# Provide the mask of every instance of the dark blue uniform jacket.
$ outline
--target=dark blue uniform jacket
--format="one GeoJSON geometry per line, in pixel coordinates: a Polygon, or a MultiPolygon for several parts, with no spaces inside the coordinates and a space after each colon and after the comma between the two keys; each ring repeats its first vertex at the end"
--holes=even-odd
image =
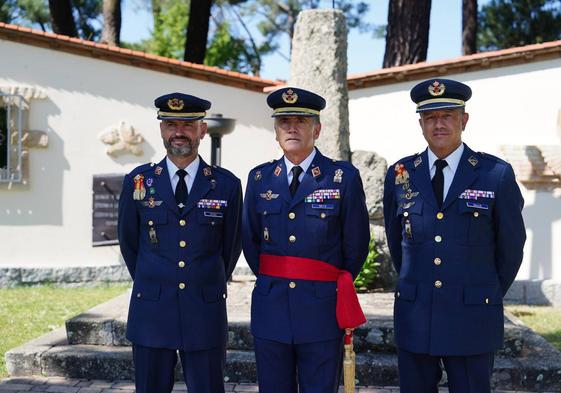
{"type": "Polygon", "coordinates": [[[150,347],[189,350],[203,350],[225,345],[227,328],[226,305],[226,283],[234,268],[241,251],[241,187],[239,179],[225,169],[209,166],[201,159],[198,171],[188,197],[187,205],[180,214],[177,206],[164,159],[158,165],[148,164],[138,167],[125,177],[119,205],[119,238],[122,255],[134,281],[127,325],[127,338],[133,343],[150,347]],[[133,199],[135,175],[143,175],[145,195],[140,201],[133,199]]]}
{"type": "Polygon", "coordinates": [[[251,321],[252,333],[257,337],[285,343],[304,343],[324,341],[342,337],[335,317],[336,283],[307,280],[289,280],[259,274],[259,254],[267,254],[310,258],[323,261],[350,272],[355,277],[360,271],[368,252],[369,236],[369,223],[362,183],[357,169],[351,163],[327,159],[318,150],[294,197],[290,195],[284,158],[255,167],[249,175],[244,204],[243,223],[243,251],[249,265],[258,278],[253,292],[251,321]]]}
{"type": "Polygon", "coordinates": [[[385,180],[384,211],[387,238],[394,265],[399,275],[396,291],[394,316],[396,345],[408,351],[441,356],[468,355],[492,352],[502,346],[503,334],[503,297],[515,278],[521,263],[526,235],[521,213],[523,200],[511,166],[499,158],[483,153],[476,153],[466,146],[442,208],[438,207],[431,184],[427,152],[402,159],[389,169],[385,180]]]}

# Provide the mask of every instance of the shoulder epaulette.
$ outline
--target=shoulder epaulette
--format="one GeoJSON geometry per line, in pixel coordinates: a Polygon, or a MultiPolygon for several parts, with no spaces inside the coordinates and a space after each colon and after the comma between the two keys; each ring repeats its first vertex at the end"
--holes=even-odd
{"type": "Polygon", "coordinates": [[[505,164],[507,164],[507,162],[499,157],[483,152],[477,152],[478,157],[479,157],[482,159],[500,163],[505,164]]]}
{"type": "Polygon", "coordinates": [[[211,167],[213,172],[219,173],[232,178],[238,179],[236,175],[230,171],[224,168],[219,166],[214,165],[212,166],[211,167]]]}

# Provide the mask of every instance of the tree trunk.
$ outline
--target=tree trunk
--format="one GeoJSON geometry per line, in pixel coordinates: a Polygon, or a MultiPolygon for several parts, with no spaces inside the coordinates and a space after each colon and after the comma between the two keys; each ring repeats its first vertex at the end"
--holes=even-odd
{"type": "Polygon", "coordinates": [[[476,53],[477,49],[476,45],[477,27],[477,0],[462,0],[462,51],[464,55],[468,55],[476,53]]]}
{"type": "Polygon", "coordinates": [[[386,48],[383,63],[383,67],[385,68],[407,64],[412,64],[425,61],[427,56],[430,20],[431,0],[419,0],[415,1],[407,0],[390,0],[389,5],[387,30],[386,31],[386,48]]]}
{"type": "Polygon", "coordinates": [[[203,64],[205,59],[207,42],[209,26],[209,22],[212,4],[213,0],[192,0],[190,3],[189,22],[188,23],[186,41],[184,55],[184,60],[195,63],[203,64]]]}
{"type": "Polygon", "coordinates": [[[78,37],[78,34],[75,21],[73,17],[73,9],[71,0],[49,0],[49,6],[51,17],[52,28],[54,33],[60,34],[72,37],[78,37]]]}
{"type": "Polygon", "coordinates": [[[120,46],[121,15],[121,0],[103,0],[103,14],[104,22],[101,40],[101,42],[105,43],[111,46],[120,46]]]}

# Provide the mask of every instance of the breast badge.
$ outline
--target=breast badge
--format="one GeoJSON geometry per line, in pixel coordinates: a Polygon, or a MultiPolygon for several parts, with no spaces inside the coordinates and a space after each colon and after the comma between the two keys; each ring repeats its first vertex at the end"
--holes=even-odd
{"type": "Polygon", "coordinates": [[[134,184],[133,199],[136,200],[143,200],[146,194],[146,190],[144,187],[144,176],[141,174],[137,174],[134,178],[134,184]]]}
{"type": "Polygon", "coordinates": [[[408,183],[409,178],[409,174],[404,165],[404,164],[397,163],[395,167],[395,183],[396,185],[408,183]]]}
{"type": "Polygon", "coordinates": [[[337,169],[335,172],[333,180],[334,183],[341,183],[342,181],[343,174],[343,170],[341,169],[337,169]]]}
{"type": "Polygon", "coordinates": [[[271,191],[273,190],[269,190],[265,193],[260,193],[260,197],[263,199],[268,200],[270,200],[278,198],[279,194],[276,194],[271,191]]]}

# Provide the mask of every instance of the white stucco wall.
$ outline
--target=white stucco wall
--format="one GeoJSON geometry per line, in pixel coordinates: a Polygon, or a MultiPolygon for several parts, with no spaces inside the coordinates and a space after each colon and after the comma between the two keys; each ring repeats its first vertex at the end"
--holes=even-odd
{"type": "MultiPolygon", "coordinates": [[[[4,60],[0,64],[0,86],[32,86],[44,91],[48,99],[31,101],[29,128],[48,132],[49,146],[45,149],[30,149],[30,185],[28,190],[0,190],[0,267],[55,267],[109,265],[120,263],[118,246],[92,247],[92,179],[94,174],[126,173],[138,165],[152,161],[160,161],[165,155],[153,104],[154,97],[173,91],[180,91],[204,97],[213,103],[210,113],[221,113],[226,117],[237,118],[237,124],[233,133],[222,139],[222,165],[235,173],[245,183],[248,171],[254,166],[279,155],[272,131],[272,123],[264,94],[226,86],[64,53],[0,40],[0,51],[4,60]],[[105,145],[97,138],[101,131],[122,121],[132,124],[144,137],[144,156],[138,157],[128,155],[113,159],[105,153],[105,145]]],[[[210,138],[206,137],[200,145],[200,154],[210,164],[210,138]]]]}
{"type": "MultiPolygon", "coordinates": [[[[501,156],[499,145],[524,145],[561,144],[561,139],[557,129],[558,112],[561,107],[560,93],[561,89],[561,59],[447,76],[445,77],[466,82],[472,89],[473,95],[466,108],[470,118],[462,139],[473,149],[501,156]]],[[[390,164],[405,156],[424,150],[426,146],[418,121],[414,103],[410,100],[409,91],[420,79],[402,83],[350,91],[350,141],[352,150],[372,150],[384,156],[390,164]]],[[[525,201],[524,216],[528,234],[523,265],[517,279],[561,279],[561,198],[559,193],[528,190],[521,186],[525,201]]]]}

